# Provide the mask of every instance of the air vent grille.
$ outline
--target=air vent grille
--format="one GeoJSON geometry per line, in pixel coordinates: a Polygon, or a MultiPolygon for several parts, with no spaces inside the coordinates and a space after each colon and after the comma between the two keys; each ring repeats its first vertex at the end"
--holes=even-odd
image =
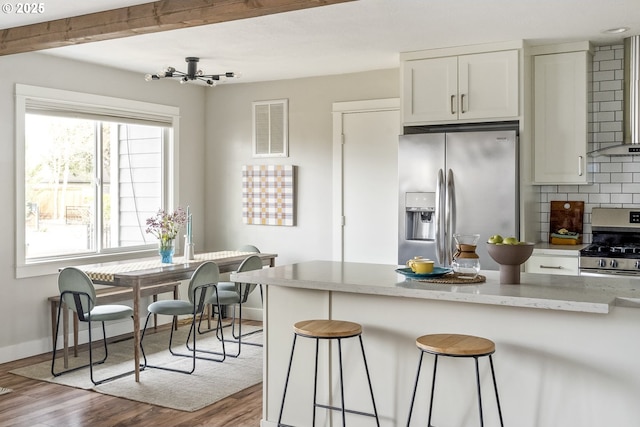
{"type": "Polygon", "coordinates": [[[273,101],[261,101],[253,103],[253,141],[254,157],[288,157],[288,104],[287,100],[275,100],[273,101]]]}

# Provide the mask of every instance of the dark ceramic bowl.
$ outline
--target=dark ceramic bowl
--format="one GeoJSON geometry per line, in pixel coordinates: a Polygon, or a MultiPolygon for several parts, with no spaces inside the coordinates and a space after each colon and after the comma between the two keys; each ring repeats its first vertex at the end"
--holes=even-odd
{"type": "Polygon", "coordinates": [[[495,244],[487,243],[487,251],[494,261],[501,265],[519,265],[523,263],[531,256],[534,247],[534,243],[525,242],[515,245],[495,244]]]}
{"type": "Polygon", "coordinates": [[[532,254],[534,247],[534,243],[526,242],[515,245],[495,244],[487,243],[487,250],[489,254],[500,266],[500,284],[520,284],[520,265],[524,263],[532,254]]]}

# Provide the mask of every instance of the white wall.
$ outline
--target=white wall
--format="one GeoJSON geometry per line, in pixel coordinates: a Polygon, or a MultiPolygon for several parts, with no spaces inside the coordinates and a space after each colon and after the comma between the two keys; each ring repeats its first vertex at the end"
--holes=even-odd
{"type": "Polygon", "coordinates": [[[399,97],[399,77],[397,69],[352,74],[250,84],[237,84],[217,87],[207,94],[206,199],[207,222],[205,247],[209,250],[220,250],[234,248],[244,244],[253,244],[262,251],[278,253],[276,263],[279,265],[314,259],[331,259],[332,169],[332,102],[399,97]],[[246,164],[291,164],[297,166],[296,187],[296,225],[292,227],[253,225],[245,225],[242,221],[242,194],[241,167],[246,164]],[[289,158],[252,159],[252,102],[256,101],[289,98],[289,158]]]}
{"type": "MultiPolygon", "coordinates": [[[[276,265],[280,265],[315,259],[332,259],[332,102],[399,97],[399,69],[393,69],[350,74],[260,83],[221,85],[207,93],[206,150],[206,188],[205,203],[207,220],[205,234],[205,250],[221,250],[234,249],[245,244],[253,244],[263,252],[277,253],[276,265]],[[247,225],[242,223],[242,184],[241,167],[246,164],[290,164],[296,166],[296,225],[292,227],[277,226],[247,225]],[[289,158],[252,159],[252,101],[289,99],[289,158]]],[[[248,318],[261,318],[259,292],[253,292],[242,316],[248,318]]]]}
{"type": "MultiPolygon", "coordinates": [[[[97,94],[177,106],[181,108],[179,175],[180,205],[190,204],[194,214],[194,231],[202,232],[204,225],[204,151],[205,88],[181,85],[176,82],[145,82],[142,75],[61,59],[39,53],[28,53],[0,57],[0,68],[2,75],[0,82],[0,144],[2,151],[0,158],[0,197],[5,207],[0,212],[0,221],[5,227],[4,238],[0,240],[0,324],[4,325],[0,330],[0,363],[46,352],[51,350],[51,324],[47,298],[58,293],[55,274],[19,280],[15,279],[15,167],[14,96],[16,83],[97,94]]],[[[203,242],[197,242],[197,250],[201,250],[203,242]]]]}

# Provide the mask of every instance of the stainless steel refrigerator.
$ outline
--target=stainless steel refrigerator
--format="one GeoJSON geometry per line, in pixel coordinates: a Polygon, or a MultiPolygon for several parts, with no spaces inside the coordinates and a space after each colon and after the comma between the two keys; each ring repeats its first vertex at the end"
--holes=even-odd
{"type": "Polygon", "coordinates": [[[454,245],[453,234],[480,234],[477,251],[482,270],[497,270],[498,266],[487,253],[485,246],[487,239],[494,234],[519,237],[518,162],[518,145],[517,124],[508,124],[479,128],[449,128],[441,129],[427,128],[409,131],[414,132],[430,131],[426,133],[407,134],[407,128],[399,143],[399,199],[398,262],[401,266],[416,255],[432,259],[440,266],[450,266],[454,245]]]}

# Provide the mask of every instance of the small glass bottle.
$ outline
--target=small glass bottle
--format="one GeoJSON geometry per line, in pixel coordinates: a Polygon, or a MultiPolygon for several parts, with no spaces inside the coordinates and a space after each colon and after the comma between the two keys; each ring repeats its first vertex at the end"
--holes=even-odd
{"type": "Polygon", "coordinates": [[[459,278],[468,279],[475,279],[479,273],[480,269],[480,261],[476,251],[477,243],[480,236],[479,234],[454,234],[455,244],[456,248],[453,255],[452,268],[459,278]]]}

